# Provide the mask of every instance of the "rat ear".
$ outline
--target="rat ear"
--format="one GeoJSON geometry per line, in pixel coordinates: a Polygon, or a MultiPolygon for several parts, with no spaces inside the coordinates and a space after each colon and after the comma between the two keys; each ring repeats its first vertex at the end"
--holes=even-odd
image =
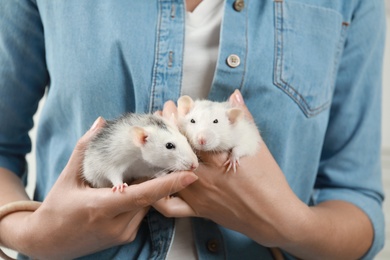
{"type": "Polygon", "coordinates": [[[137,126],[135,126],[132,128],[132,132],[133,142],[137,147],[142,147],[147,141],[148,135],[146,131],[141,127],[137,126]]]}
{"type": "Polygon", "coordinates": [[[232,108],[228,110],[227,113],[228,118],[231,124],[234,124],[244,116],[244,114],[242,110],[238,108],[232,108]]]}
{"type": "Polygon", "coordinates": [[[177,102],[178,106],[178,113],[180,116],[184,116],[189,113],[189,111],[193,108],[194,104],[194,102],[190,96],[184,95],[179,98],[177,102]]]}

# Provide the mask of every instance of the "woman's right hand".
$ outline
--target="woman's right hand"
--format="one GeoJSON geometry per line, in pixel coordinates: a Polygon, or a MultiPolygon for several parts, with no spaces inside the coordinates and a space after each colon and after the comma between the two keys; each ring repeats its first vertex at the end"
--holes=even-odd
{"type": "Polygon", "coordinates": [[[11,214],[2,219],[2,234],[9,234],[3,242],[9,247],[34,258],[45,259],[61,258],[70,259],[105,249],[113,246],[130,242],[134,240],[141,222],[149,209],[150,205],[162,198],[177,192],[197,180],[197,176],[192,172],[180,172],[174,173],[138,184],[131,185],[122,192],[112,192],[111,188],[92,188],[85,184],[80,177],[84,152],[88,143],[104,124],[104,119],[98,119],[94,125],[78,142],[68,163],[40,207],[34,212],[19,212],[11,214]]]}

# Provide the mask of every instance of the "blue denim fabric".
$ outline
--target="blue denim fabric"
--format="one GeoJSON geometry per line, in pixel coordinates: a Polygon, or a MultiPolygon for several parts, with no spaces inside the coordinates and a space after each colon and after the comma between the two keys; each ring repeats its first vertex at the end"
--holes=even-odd
{"type": "MultiPolygon", "coordinates": [[[[329,1],[325,0],[245,1],[245,8],[240,12],[236,11],[232,0],[227,0],[221,32],[219,57],[209,99],[225,101],[236,88],[240,89],[265,141],[284,173],[292,189],[303,202],[315,204],[327,200],[346,200],[360,207],[371,219],[375,232],[374,243],[364,259],[372,259],[384,245],[384,216],[381,208],[384,195],[382,190],[380,157],[381,79],[385,31],[384,4],[382,0],[329,1]],[[232,54],[238,55],[242,61],[238,67],[230,68],[225,61],[232,54]]],[[[185,5],[182,0],[137,1],[71,0],[27,0],[23,1],[1,0],[0,6],[0,167],[8,168],[23,178],[27,173],[25,155],[32,148],[28,132],[33,126],[32,117],[39,101],[46,94],[46,100],[38,126],[37,147],[37,186],[34,199],[43,200],[67,162],[76,143],[98,116],[111,119],[125,112],[152,112],[163,107],[164,101],[177,99],[181,94],[182,59],[184,44],[185,5]]],[[[197,219],[193,221],[198,256],[202,259],[270,259],[268,250],[241,234],[224,228],[206,220],[197,219]],[[207,250],[207,242],[210,238],[219,243],[217,253],[207,250]]],[[[165,218],[155,211],[151,211],[143,223],[135,242],[107,250],[82,259],[164,259],[170,244],[174,226],[173,220],[165,218]]]]}

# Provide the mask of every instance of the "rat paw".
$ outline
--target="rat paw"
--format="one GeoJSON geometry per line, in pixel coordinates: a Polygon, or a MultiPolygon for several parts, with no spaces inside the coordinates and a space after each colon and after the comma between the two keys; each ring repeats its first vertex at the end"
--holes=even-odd
{"type": "Polygon", "coordinates": [[[117,189],[119,192],[123,192],[124,188],[128,186],[128,184],[126,183],[123,183],[116,185],[112,187],[112,191],[115,192],[117,189]]]}
{"type": "Polygon", "coordinates": [[[231,156],[224,164],[224,166],[228,165],[226,172],[226,173],[230,171],[230,169],[233,169],[234,174],[235,173],[237,169],[237,168],[240,164],[239,162],[239,158],[237,157],[231,156]]]}

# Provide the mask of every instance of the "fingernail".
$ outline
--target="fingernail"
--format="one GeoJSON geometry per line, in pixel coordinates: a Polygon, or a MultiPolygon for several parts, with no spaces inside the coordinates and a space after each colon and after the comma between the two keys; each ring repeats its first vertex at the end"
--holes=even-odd
{"type": "Polygon", "coordinates": [[[198,176],[194,174],[190,174],[192,175],[188,175],[183,178],[181,182],[184,188],[185,187],[186,187],[191,184],[197,180],[198,180],[198,176]]]}
{"type": "Polygon", "coordinates": [[[90,129],[92,131],[96,129],[101,119],[101,117],[98,117],[95,121],[90,129]]]}
{"type": "Polygon", "coordinates": [[[235,90],[234,95],[235,101],[238,103],[236,104],[243,105],[244,103],[243,98],[239,90],[237,90],[239,89],[235,90]]]}
{"type": "Polygon", "coordinates": [[[239,90],[237,88],[230,97],[229,101],[232,106],[240,106],[244,105],[243,98],[239,90]]]}

